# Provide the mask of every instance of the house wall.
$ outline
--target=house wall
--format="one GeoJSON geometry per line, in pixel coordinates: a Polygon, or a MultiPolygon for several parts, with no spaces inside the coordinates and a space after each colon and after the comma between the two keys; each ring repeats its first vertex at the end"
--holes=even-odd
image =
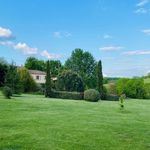
{"type": "Polygon", "coordinates": [[[31,74],[31,75],[35,81],[37,83],[41,83],[39,84],[45,83],[46,79],[45,81],[45,75],[41,75],[31,74]]]}

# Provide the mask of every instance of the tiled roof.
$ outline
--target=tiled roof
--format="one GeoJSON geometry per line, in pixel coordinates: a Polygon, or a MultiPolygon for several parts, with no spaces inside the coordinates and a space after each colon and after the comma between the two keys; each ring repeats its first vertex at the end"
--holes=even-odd
{"type": "Polygon", "coordinates": [[[31,74],[42,75],[46,75],[46,73],[42,71],[36,70],[29,70],[30,75],[31,74]]]}

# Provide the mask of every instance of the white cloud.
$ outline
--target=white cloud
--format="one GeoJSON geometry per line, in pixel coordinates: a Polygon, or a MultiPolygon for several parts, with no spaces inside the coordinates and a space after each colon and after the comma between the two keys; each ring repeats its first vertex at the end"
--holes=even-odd
{"type": "Polygon", "coordinates": [[[11,41],[0,41],[0,45],[5,46],[13,47],[14,45],[15,44],[11,41]]]}
{"type": "Polygon", "coordinates": [[[53,33],[53,36],[56,38],[62,38],[66,37],[66,38],[71,36],[73,35],[69,32],[65,31],[66,32],[61,31],[57,31],[53,33]]]}
{"type": "Polygon", "coordinates": [[[104,34],[103,38],[106,39],[111,39],[112,37],[112,36],[108,34],[104,34]]]}
{"type": "Polygon", "coordinates": [[[149,0],[142,0],[138,3],[137,4],[136,6],[140,7],[144,6],[149,3],[149,0]]]}
{"type": "Polygon", "coordinates": [[[11,38],[12,37],[12,33],[11,30],[6,28],[0,27],[0,38],[11,38]]]}
{"type": "Polygon", "coordinates": [[[124,55],[150,55],[150,50],[138,50],[134,51],[130,51],[122,53],[124,55]]]}
{"type": "Polygon", "coordinates": [[[53,34],[55,38],[62,38],[61,32],[57,32],[59,31],[53,33],[53,34]]]}
{"type": "Polygon", "coordinates": [[[145,29],[141,31],[147,35],[150,35],[150,29],[145,29]]]}
{"type": "Polygon", "coordinates": [[[148,9],[142,8],[140,8],[134,11],[134,12],[138,14],[145,14],[149,12],[150,12],[150,10],[148,9]]]}
{"type": "Polygon", "coordinates": [[[38,50],[39,49],[30,47],[25,43],[19,43],[21,42],[17,43],[18,44],[14,45],[14,49],[17,49],[22,51],[23,53],[28,55],[37,54],[38,50]]]}
{"type": "Polygon", "coordinates": [[[41,52],[41,56],[45,57],[49,59],[58,59],[62,57],[63,56],[55,54],[51,54],[46,50],[45,50],[41,52]]]}
{"type": "Polygon", "coordinates": [[[121,50],[125,47],[117,46],[110,46],[106,47],[104,47],[98,48],[102,51],[116,51],[121,50]]]}

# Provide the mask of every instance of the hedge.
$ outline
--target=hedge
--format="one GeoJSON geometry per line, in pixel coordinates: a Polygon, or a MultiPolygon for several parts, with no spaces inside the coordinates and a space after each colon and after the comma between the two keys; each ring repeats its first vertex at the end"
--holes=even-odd
{"type": "Polygon", "coordinates": [[[54,98],[67,99],[80,100],[82,100],[84,96],[84,93],[74,92],[60,91],[54,91],[54,89],[51,93],[51,97],[54,98]]]}

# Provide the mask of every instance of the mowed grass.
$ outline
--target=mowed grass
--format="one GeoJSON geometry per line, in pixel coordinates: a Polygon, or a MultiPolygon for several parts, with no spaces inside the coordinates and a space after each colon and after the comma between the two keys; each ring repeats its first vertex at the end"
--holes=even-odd
{"type": "Polygon", "coordinates": [[[64,100],[52,99],[44,98],[44,96],[29,95],[23,95],[20,97],[14,97],[10,100],[5,100],[1,94],[0,97],[0,150],[69,150],[150,150],[150,100],[127,100],[125,104],[125,110],[120,110],[118,102],[112,102],[102,101],[97,103],[93,103],[81,101],[64,100]]]}

